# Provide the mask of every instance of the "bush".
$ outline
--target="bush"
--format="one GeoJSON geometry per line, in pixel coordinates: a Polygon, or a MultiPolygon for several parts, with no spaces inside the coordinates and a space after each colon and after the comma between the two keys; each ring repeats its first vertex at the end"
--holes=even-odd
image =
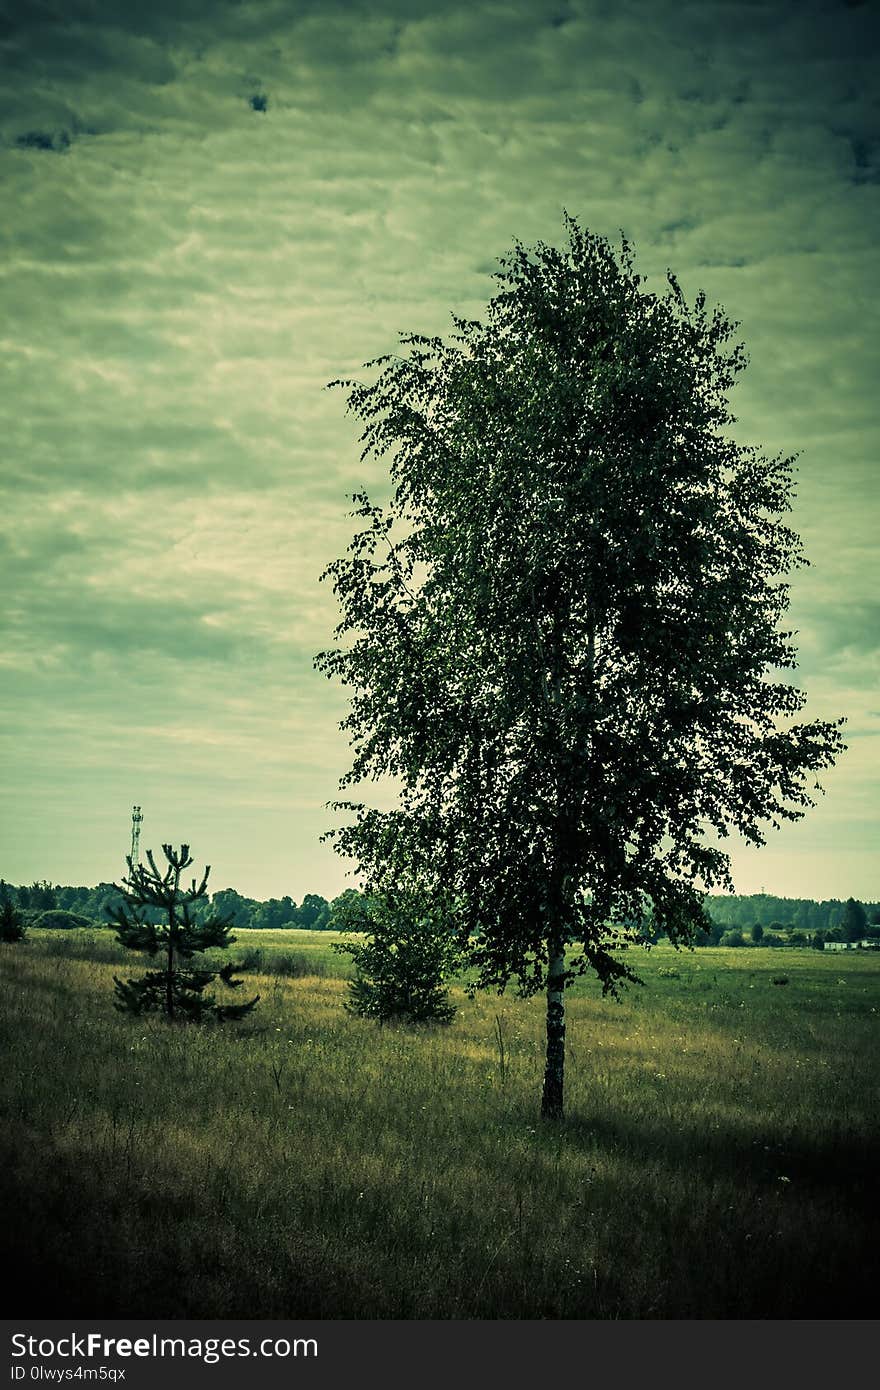
{"type": "Polygon", "coordinates": [[[358,929],[368,931],[365,941],[338,943],[333,948],[352,956],[356,974],[349,986],[348,1012],[380,1021],[395,1019],[411,1022],[450,1022],[456,1010],[449,1000],[446,980],[460,956],[443,909],[425,893],[396,893],[369,899],[366,929],[362,917],[358,918],[358,929]]]}
{"type": "Polygon", "coordinates": [[[94,928],[96,924],[91,918],[72,912],[60,909],[51,909],[38,914],[32,919],[31,925],[40,929],[59,930],[79,928],[94,928]]]}
{"type": "Polygon", "coordinates": [[[734,929],[725,933],[721,938],[720,945],[726,947],[743,947],[745,943],[742,931],[738,929],[734,929]]]}

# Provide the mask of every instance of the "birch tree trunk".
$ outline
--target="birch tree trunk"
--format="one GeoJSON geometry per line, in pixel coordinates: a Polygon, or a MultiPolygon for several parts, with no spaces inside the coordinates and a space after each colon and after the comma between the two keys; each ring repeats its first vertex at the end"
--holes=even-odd
{"type": "Polygon", "coordinates": [[[563,942],[558,938],[550,941],[548,951],[547,1006],[547,1033],[546,1060],[541,1109],[542,1119],[559,1120],[563,1118],[564,1067],[565,1049],[565,1014],[564,991],[565,953],[563,942]]]}

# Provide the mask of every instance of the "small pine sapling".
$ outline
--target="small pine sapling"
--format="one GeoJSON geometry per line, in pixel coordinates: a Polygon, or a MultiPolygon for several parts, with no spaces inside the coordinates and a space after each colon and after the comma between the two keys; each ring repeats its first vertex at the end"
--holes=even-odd
{"type": "Polygon", "coordinates": [[[210,948],[227,948],[233,941],[231,919],[213,915],[196,922],[191,915],[192,906],[208,898],[207,882],[211,866],[207,867],[200,883],[193,878],[188,888],[181,887],[181,875],[193,862],[186,844],[177,851],[170,845],[162,845],[167,867],[160,872],[152,852],[148,850],[146,867],[127,858],[129,872],[120,885],[114,885],[124,900],[121,905],[106,909],[121,945],[152,957],[164,956],[163,967],[124,981],[115,976],[116,1009],[136,1015],[161,1011],[170,1021],[176,1018],[198,1022],[210,1017],[220,1021],[241,1019],[255,1007],[260,995],[242,1004],[220,1004],[204,990],[215,978],[234,990],[242,983],[233,977],[232,961],[217,970],[190,965],[193,956],[210,948]]]}
{"type": "Polygon", "coordinates": [[[394,1019],[407,1022],[450,1022],[457,1011],[449,999],[446,981],[458,963],[460,952],[442,905],[421,894],[396,890],[374,897],[362,898],[344,923],[344,930],[364,933],[361,940],[336,943],[333,948],[352,957],[356,973],[349,986],[348,1012],[382,1022],[394,1019]]]}

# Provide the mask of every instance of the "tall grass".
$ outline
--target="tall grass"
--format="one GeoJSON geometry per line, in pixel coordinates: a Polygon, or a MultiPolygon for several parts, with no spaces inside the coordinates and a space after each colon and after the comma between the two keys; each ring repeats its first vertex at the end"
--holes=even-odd
{"type": "Polygon", "coordinates": [[[777,986],[779,952],[709,949],[683,956],[659,947],[640,963],[645,982],[617,1006],[585,981],[570,992],[566,1123],[543,1127],[537,1117],[543,1054],[542,1001],[455,994],[460,1011],[447,1029],[379,1027],[343,1012],[345,959],[284,933],[258,934],[265,970],[248,975],[263,996],[257,1012],[244,1026],[197,1028],[124,1018],[111,1009],[113,962],[100,935],[88,960],[37,939],[0,951],[0,1023],[4,1052],[0,1152],[7,1268],[16,1274],[10,1314],[161,1317],[570,1318],[864,1317],[873,1312],[876,1282],[877,1060],[880,959],[786,951],[787,987],[777,986]],[[313,956],[315,971],[292,975],[272,969],[271,954],[285,951],[313,956]]]}

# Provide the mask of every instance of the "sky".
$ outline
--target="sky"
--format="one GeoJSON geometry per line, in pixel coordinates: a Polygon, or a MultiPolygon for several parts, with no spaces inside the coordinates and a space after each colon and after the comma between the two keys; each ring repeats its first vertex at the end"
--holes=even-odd
{"type": "Polygon", "coordinates": [[[434,0],[253,0],[105,0],[0,1],[0,585],[0,876],[88,885],[123,873],[133,803],[143,806],[142,846],[186,841],[220,886],[258,897],[338,892],[353,881],[321,836],[349,754],[341,732],[345,696],[311,668],[338,618],[332,591],[317,578],[351,537],[348,493],[384,488],[379,466],[360,463],[356,426],[326,382],[395,347],[399,332],[447,333],[452,312],[478,317],[493,291],[492,270],[514,240],[561,242],[563,207],[595,233],[628,236],[651,289],[671,267],[690,296],[701,288],[740,322],[751,365],[736,388],[737,438],[800,456],[794,518],[812,566],[795,575],[791,611],[809,717],[847,716],[847,749],[815,809],[760,850],[732,850],[738,892],[880,899],[880,604],[877,469],[880,179],[880,17],[874,0],[434,0]]]}

